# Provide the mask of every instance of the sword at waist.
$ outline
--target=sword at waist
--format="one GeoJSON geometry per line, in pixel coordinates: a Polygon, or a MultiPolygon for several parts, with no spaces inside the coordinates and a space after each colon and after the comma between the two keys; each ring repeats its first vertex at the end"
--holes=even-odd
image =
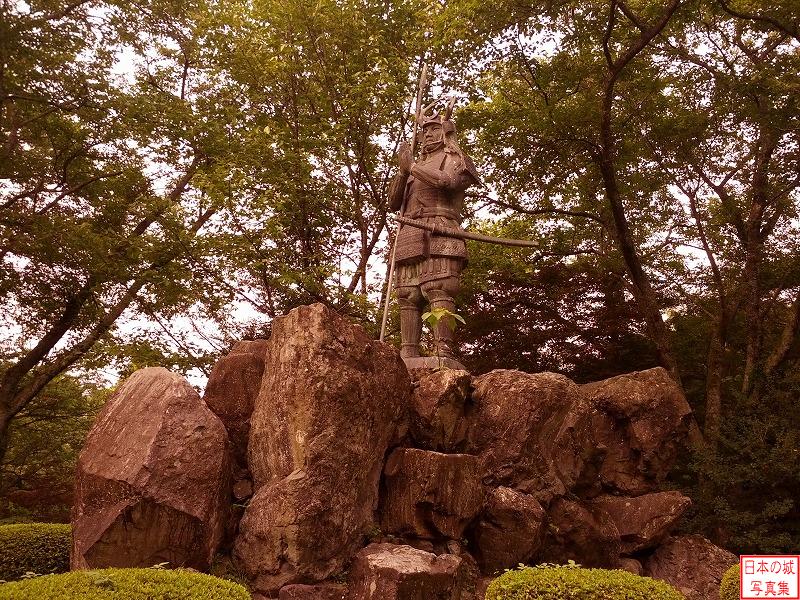
{"type": "Polygon", "coordinates": [[[520,240],[490,236],[469,232],[459,228],[448,227],[435,223],[427,223],[401,216],[392,216],[395,220],[402,224],[429,231],[436,235],[451,237],[460,239],[477,241],[502,245],[520,247],[539,247],[538,241],[520,240]]]}

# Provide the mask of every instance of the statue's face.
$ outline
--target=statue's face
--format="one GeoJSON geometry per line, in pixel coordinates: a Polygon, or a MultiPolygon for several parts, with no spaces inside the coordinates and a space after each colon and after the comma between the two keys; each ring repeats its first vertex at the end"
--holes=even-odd
{"type": "Polygon", "coordinates": [[[441,125],[437,124],[434,124],[424,127],[423,132],[423,142],[426,146],[437,143],[443,139],[443,131],[441,125]]]}

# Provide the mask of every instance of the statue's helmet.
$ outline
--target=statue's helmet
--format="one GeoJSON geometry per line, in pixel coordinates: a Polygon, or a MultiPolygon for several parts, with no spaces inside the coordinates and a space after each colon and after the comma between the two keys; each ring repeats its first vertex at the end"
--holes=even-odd
{"type": "Polygon", "coordinates": [[[441,125],[444,136],[449,136],[455,134],[456,129],[454,124],[450,117],[451,111],[449,110],[443,114],[436,112],[430,115],[423,115],[421,126],[422,131],[427,127],[434,125],[441,125]]]}
{"type": "Polygon", "coordinates": [[[455,126],[451,118],[455,101],[455,97],[449,97],[445,109],[443,113],[435,110],[436,105],[441,101],[439,100],[434,101],[423,110],[423,117],[421,125],[421,129],[436,124],[441,126],[445,137],[451,136],[455,134],[455,126]],[[429,115],[428,110],[433,110],[429,115]]]}

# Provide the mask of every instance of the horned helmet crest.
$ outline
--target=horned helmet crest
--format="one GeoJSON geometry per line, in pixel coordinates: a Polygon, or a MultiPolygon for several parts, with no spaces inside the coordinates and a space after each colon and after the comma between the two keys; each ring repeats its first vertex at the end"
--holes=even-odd
{"type": "Polygon", "coordinates": [[[421,130],[428,126],[436,124],[441,125],[445,136],[451,135],[455,133],[455,126],[451,118],[455,101],[455,97],[449,97],[443,113],[435,109],[439,104],[441,99],[436,100],[422,109],[421,130]]]}

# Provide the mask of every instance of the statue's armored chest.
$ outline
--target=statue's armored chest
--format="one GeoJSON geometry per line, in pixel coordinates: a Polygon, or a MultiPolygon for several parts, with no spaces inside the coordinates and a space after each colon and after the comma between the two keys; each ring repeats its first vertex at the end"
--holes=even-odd
{"type": "Polygon", "coordinates": [[[427,213],[433,209],[448,208],[452,202],[450,196],[446,191],[431,185],[423,181],[412,176],[409,181],[407,214],[411,216],[418,212],[417,216],[423,216],[420,211],[427,213]]]}

